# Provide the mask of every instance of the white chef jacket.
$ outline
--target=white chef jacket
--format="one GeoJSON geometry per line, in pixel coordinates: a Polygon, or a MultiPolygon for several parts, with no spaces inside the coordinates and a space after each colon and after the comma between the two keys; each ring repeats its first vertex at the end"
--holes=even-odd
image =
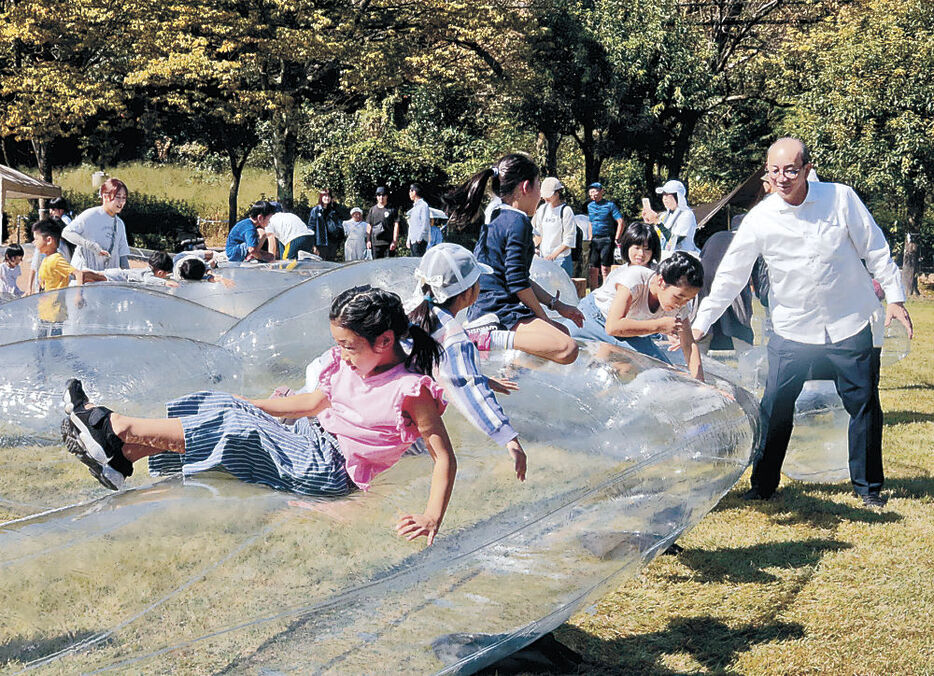
{"type": "Polygon", "coordinates": [[[770,195],[747,214],[719,266],[710,293],[701,304],[692,326],[705,334],[747,283],[757,256],[762,255],[767,265],[770,282],[769,302],[775,332],[788,340],[811,344],[835,343],[855,335],[866,326],[878,305],[873,289],[873,277],[882,285],[888,302],[903,302],[905,298],[899,270],[892,259],[885,237],[866,207],[851,188],[842,184],[809,182],[807,195],[802,205],[789,205],[777,194],[770,195]]]}

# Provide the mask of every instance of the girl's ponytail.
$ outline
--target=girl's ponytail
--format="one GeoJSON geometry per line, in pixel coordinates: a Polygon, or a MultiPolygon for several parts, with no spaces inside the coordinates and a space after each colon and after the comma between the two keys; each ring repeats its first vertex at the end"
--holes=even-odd
{"type": "Polygon", "coordinates": [[[435,365],[440,361],[441,353],[441,347],[423,328],[411,323],[408,328],[408,335],[412,342],[412,349],[406,360],[406,364],[409,369],[430,376],[435,365]]]}
{"type": "Polygon", "coordinates": [[[448,193],[443,199],[450,210],[449,226],[458,229],[463,229],[473,224],[481,211],[481,206],[486,190],[487,182],[491,180],[491,188],[496,194],[499,188],[498,171],[494,166],[473,174],[465,183],[448,193]]]}
{"type": "Polygon", "coordinates": [[[431,310],[431,306],[437,303],[432,295],[431,288],[428,284],[423,284],[419,290],[423,297],[421,303],[408,313],[410,323],[420,328],[430,335],[436,328],[436,321],[431,310]]]}
{"type": "Polygon", "coordinates": [[[450,210],[449,226],[459,229],[472,225],[477,218],[488,180],[493,193],[506,201],[523,181],[533,181],[539,176],[539,169],[532,159],[524,153],[514,153],[502,157],[492,166],[475,174],[465,183],[451,192],[444,199],[450,210]]]}

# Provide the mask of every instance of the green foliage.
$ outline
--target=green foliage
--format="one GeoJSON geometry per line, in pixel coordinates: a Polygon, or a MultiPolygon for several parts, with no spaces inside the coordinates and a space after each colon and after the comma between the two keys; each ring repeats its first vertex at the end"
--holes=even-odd
{"type": "Polygon", "coordinates": [[[934,189],[934,82],[929,74],[934,71],[934,5],[924,0],[863,0],[843,9],[833,20],[815,27],[801,38],[797,49],[782,66],[788,97],[795,104],[787,124],[788,131],[799,135],[811,145],[818,172],[824,177],[850,183],[879,201],[904,205],[901,225],[930,231],[932,223],[923,221],[927,195],[934,189]]]}

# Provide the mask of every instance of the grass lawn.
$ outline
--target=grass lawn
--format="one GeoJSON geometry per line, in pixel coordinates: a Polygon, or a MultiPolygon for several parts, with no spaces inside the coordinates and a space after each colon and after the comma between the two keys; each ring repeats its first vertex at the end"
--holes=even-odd
{"type": "Polygon", "coordinates": [[[867,509],[852,495],[849,484],[807,484],[784,479],[777,497],[767,503],[746,504],[738,497],[748,486],[748,476],[691,532],[678,541],[686,550],[677,557],[662,557],[555,633],[558,639],[584,656],[581,673],[729,673],[934,674],[934,371],[934,300],[921,300],[908,304],[917,330],[909,358],[883,371],[880,392],[885,415],[884,456],[889,504],[881,511],[867,509]]]}

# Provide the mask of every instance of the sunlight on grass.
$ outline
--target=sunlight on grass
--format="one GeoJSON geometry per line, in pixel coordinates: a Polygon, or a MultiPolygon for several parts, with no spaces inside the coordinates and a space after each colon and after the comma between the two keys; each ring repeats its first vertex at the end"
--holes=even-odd
{"type": "Polygon", "coordinates": [[[931,638],[934,634],[934,584],[934,557],[930,534],[934,528],[934,440],[934,301],[916,301],[909,304],[916,330],[910,357],[883,372],[880,393],[885,414],[884,455],[890,504],[884,511],[867,510],[851,492],[849,484],[806,484],[783,479],[779,497],[767,503],[749,505],[737,498],[748,486],[748,476],[691,532],[680,540],[686,551],[676,557],[661,557],[586,613],[580,614],[556,633],[560,640],[583,655],[582,673],[742,673],[746,674],[835,673],[853,674],[931,673],[934,669],[931,638]]]}

